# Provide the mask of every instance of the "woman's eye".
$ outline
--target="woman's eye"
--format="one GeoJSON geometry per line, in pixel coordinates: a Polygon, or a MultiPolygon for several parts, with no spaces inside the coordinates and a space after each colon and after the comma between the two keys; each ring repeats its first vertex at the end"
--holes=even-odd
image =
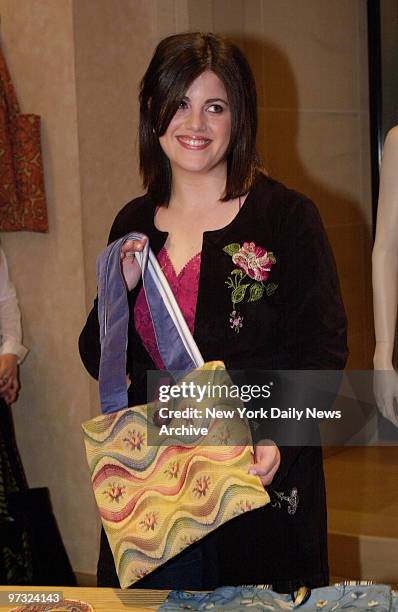
{"type": "Polygon", "coordinates": [[[224,109],[222,105],[218,104],[212,104],[212,105],[208,107],[208,111],[212,112],[213,113],[219,113],[223,112],[224,109]]]}
{"type": "Polygon", "coordinates": [[[187,107],[187,102],[184,100],[182,100],[179,102],[178,109],[186,109],[187,107]]]}

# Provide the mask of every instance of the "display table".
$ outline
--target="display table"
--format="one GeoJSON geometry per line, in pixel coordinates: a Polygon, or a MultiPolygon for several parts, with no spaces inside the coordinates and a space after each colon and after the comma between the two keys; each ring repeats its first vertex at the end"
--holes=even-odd
{"type": "Polygon", "coordinates": [[[294,604],[291,595],[276,593],[265,586],[229,586],[221,587],[209,592],[176,591],[132,589],[78,588],[65,587],[61,589],[54,589],[35,587],[12,588],[4,586],[0,586],[0,602],[6,603],[5,597],[7,593],[19,594],[19,603],[0,605],[0,610],[24,612],[117,612],[162,610],[162,612],[182,612],[182,610],[241,612],[245,610],[252,612],[268,610],[278,612],[295,609],[299,606],[303,612],[322,609],[322,612],[337,612],[344,609],[381,612],[398,612],[398,591],[392,591],[388,585],[370,584],[366,581],[361,583],[350,581],[315,589],[311,592],[304,587],[294,594],[296,598],[294,604]],[[56,597],[57,591],[63,594],[63,601],[59,603],[34,603],[27,605],[21,599],[28,594],[32,597],[56,597]]]}
{"type": "MultiPolygon", "coordinates": [[[[4,603],[5,594],[12,593],[23,593],[62,592],[65,600],[79,600],[91,605],[95,612],[117,612],[134,610],[156,610],[166,598],[169,591],[150,590],[140,589],[119,589],[88,587],[20,587],[0,586],[0,602],[4,603]]],[[[14,603],[0,606],[0,611],[8,611],[20,606],[26,606],[27,604],[21,601],[17,602],[14,597],[14,603]]],[[[60,606],[61,611],[69,608],[60,606]]],[[[52,605],[55,612],[57,610],[56,605],[52,605]]]]}

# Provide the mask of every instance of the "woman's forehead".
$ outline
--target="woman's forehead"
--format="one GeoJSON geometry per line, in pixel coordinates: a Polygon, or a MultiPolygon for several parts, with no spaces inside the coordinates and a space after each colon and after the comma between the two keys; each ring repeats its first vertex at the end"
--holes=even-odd
{"type": "Polygon", "coordinates": [[[223,82],[212,70],[207,70],[202,73],[190,84],[185,93],[186,97],[190,98],[193,97],[200,97],[222,99],[227,100],[227,93],[223,82]]]}

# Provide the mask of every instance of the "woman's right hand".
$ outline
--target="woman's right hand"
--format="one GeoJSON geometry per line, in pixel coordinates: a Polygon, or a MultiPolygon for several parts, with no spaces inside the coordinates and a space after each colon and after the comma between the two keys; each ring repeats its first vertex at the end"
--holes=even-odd
{"type": "Polygon", "coordinates": [[[274,476],[280,466],[281,458],[279,449],[273,441],[268,439],[263,439],[256,444],[254,448],[254,464],[251,465],[249,471],[250,474],[258,475],[264,487],[272,483],[274,476]]]}
{"type": "Polygon", "coordinates": [[[141,276],[141,270],[135,256],[135,252],[141,252],[146,244],[146,238],[142,239],[128,240],[124,243],[121,249],[121,264],[123,276],[127,287],[129,291],[135,288],[141,276]]]}

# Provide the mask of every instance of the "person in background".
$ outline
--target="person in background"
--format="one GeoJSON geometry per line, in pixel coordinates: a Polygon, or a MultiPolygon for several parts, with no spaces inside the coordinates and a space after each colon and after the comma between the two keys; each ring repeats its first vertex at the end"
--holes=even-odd
{"type": "Polygon", "coordinates": [[[7,262],[3,251],[0,247],[0,397],[4,400],[6,404],[10,405],[16,400],[19,389],[18,370],[18,366],[23,360],[27,354],[27,350],[22,344],[21,316],[14,286],[10,281],[7,262]]]}
{"type": "Polygon", "coordinates": [[[26,356],[27,350],[22,343],[21,317],[15,290],[10,280],[6,258],[0,247],[0,584],[29,584],[31,573],[29,548],[22,530],[18,529],[10,515],[9,506],[9,495],[23,489],[27,486],[24,472],[16,443],[10,405],[16,401],[20,386],[18,376],[18,366],[26,356]]]}

